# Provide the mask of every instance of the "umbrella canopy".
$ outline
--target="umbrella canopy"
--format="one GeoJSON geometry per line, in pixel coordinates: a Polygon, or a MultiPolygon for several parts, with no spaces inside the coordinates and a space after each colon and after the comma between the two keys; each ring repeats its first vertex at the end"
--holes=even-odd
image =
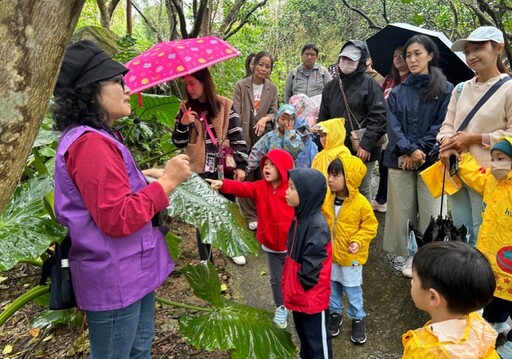
{"type": "Polygon", "coordinates": [[[228,59],[239,56],[240,52],[230,44],[223,40],[214,36],[207,36],[205,37],[193,38],[163,42],[157,44],[142,53],[125,64],[129,71],[125,78],[126,85],[130,87],[132,94],[143,90],[174,79],[185,76],[228,59]]]}
{"type": "Polygon", "coordinates": [[[389,74],[392,65],[393,53],[396,48],[406,43],[408,39],[415,35],[420,34],[426,35],[430,37],[438,47],[440,54],[438,64],[449,81],[454,84],[467,80],[473,77],[474,73],[466,64],[464,55],[460,52],[453,52],[450,48],[452,43],[443,33],[429,30],[403,23],[391,23],[366,40],[370,52],[374,68],[383,76],[389,74]]]}

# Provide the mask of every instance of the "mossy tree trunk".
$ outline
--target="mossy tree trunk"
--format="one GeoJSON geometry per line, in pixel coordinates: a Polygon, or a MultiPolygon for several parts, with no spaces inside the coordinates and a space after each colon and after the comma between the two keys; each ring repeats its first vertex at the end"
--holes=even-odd
{"type": "Polygon", "coordinates": [[[42,121],[49,102],[64,53],[77,22],[85,0],[47,0],[43,1],[21,0],[14,1],[0,0],[0,38],[3,42],[0,51],[0,212],[3,210],[20,178],[27,158],[42,121]]]}

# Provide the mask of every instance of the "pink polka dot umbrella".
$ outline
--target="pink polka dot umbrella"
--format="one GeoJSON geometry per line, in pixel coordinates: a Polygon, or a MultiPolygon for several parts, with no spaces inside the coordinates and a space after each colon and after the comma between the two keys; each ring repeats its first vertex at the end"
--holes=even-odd
{"type": "Polygon", "coordinates": [[[225,60],[239,56],[240,52],[226,41],[214,36],[201,37],[162,42],[155,45],[141,54],[129,61],[124,65],[130,70],[125,76],[125,84],[130,87],[131,93],[136,93],[159,84],[176,79],[221,62],[225,60]]]}

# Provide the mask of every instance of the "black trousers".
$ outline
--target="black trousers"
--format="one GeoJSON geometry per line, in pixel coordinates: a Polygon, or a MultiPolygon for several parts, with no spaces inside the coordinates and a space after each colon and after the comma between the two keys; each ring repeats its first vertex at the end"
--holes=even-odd
{"type": "Polygon", "coordinates": [[[300,350],[300,359],[332,359],[332,338],[327,326],[329,314],[329,310],[328,308],[322,312],[314,314],[309,314],[293,311],[293,317],[295,326],[301,343],[300,350]]]}
{"type": "MultiPolygon", "coordinates": [[[[494,297],[492,301],[489,305],[484,308],[483,317],[486,320],[491,323],[505,322],[509,317],[512,317],[512,302],[496,297],[494,297]]],[[[507,341],[512,341],[512,330],[507,333],[507,341]]]]}

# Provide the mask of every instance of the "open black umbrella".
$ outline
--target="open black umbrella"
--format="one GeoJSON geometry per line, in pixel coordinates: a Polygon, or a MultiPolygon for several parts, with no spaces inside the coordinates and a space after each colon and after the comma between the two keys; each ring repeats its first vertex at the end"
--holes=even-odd
{"type": "Polygon", "coordinates": [[[432,216],[423,234],[419,231],[408,221],[407,225],[409,233],[407,246],[408,248],[409,256],[413,256],[419,248],[428,243],[435,241],[459,241],[468,242],[468,228],[464,225],[458,228],[454,224],[450,214],[443,218],[443,202],[445,182],[446,176],[443,176],[442,192],[440,213],[436,219],[432,216]]]}
{"type": "Polygon", "coordinates": [[[464,56],[461,52],[454,52],[450,49],[452,42],[441,32],[433,31],[403,23],[391,23],[366,40],[367,45],[369,49],[374,67],[381,75],[386,76],[390,72],[392,64],[393,53],[396,48],[406,43],[408,39],[415,35],[420,34],[429,36],[435,43],[438,47],[440,52],[440,58],[438,64],[449,81],[455,85],[474,76],[473,71],[467,66],[464,56]]]}

